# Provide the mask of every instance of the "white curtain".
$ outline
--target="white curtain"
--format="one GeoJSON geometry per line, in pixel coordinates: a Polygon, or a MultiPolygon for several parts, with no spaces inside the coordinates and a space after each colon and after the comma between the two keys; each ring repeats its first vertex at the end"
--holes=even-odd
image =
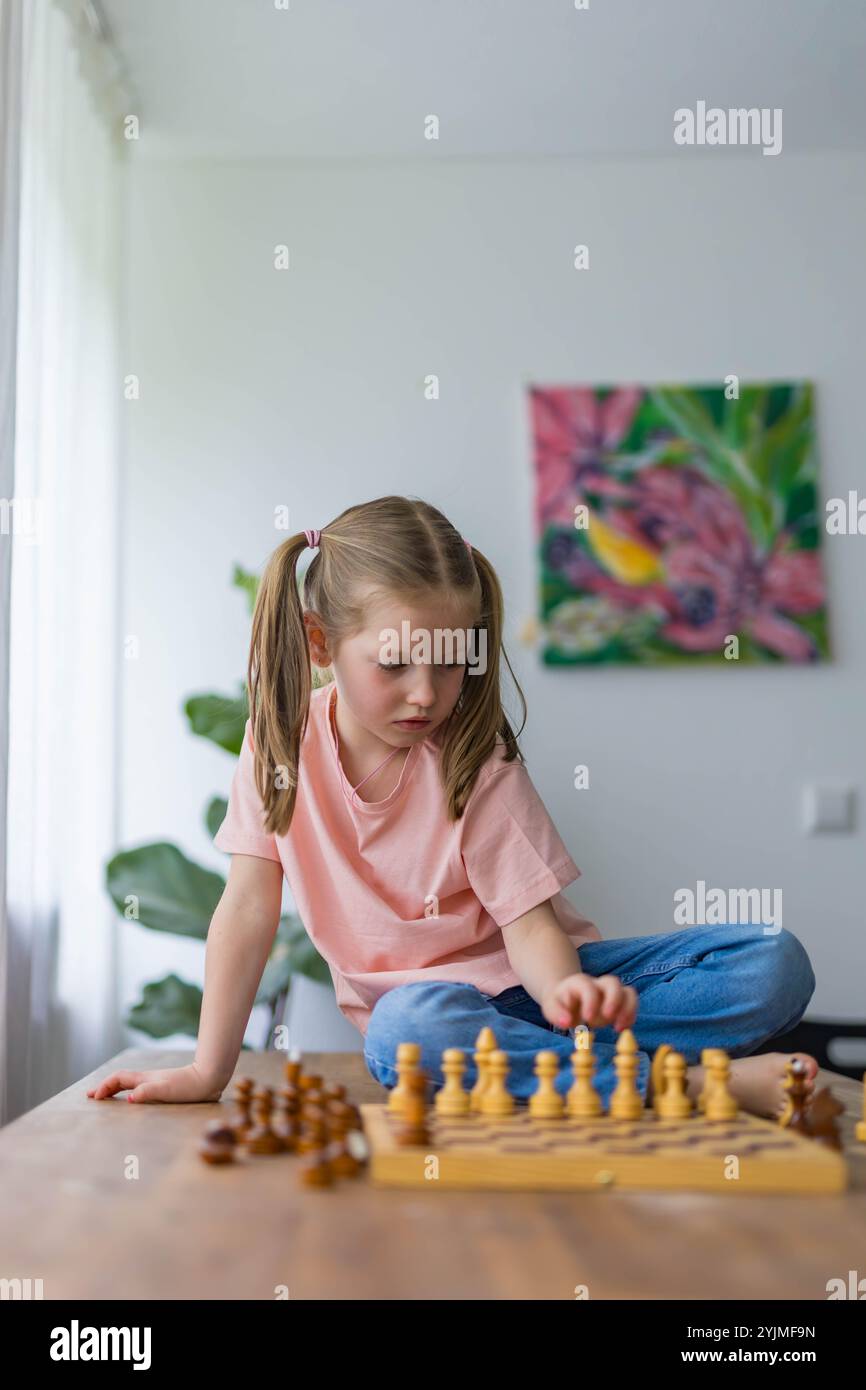
{"type": "Polygon", "coordinates": [[[125,152],[122,89],[115,60],[88,0],[0,0],[4,12],[21,18],[20,203],[13,507],[9,621],[7,709],[6,887],[2,929],[6,973],[2,1119],[6,1123],[106,1060],[124,1041],[116,1010],[116,915],[105,894],[104,865],[116,848],[116,712],[123,643],[118,621],[120,441],[126,368],[121,357],[119,293],[125,152]]]}

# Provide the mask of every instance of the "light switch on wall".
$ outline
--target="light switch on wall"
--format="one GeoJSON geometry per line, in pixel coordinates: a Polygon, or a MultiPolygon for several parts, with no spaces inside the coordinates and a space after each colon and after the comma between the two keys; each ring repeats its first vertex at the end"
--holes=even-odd
{"type": "Polygon", "coordinates": [[[807,833],[826,832],[850,832],[854,827],[854,789],[840,784],[812,784],[805,787],[804,796],[804,813],[805,829],[807,833]]]}

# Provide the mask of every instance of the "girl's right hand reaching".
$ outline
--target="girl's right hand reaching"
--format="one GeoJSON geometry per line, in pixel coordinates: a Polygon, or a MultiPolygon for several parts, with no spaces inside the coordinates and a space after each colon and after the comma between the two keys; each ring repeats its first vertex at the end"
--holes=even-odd
{"type": "Polygon", "coordinates": [[[128,1070],[115,1072],[87,1092],[88,1097],[100,1100],[110,1098],[120,1091],[128,1091],[127,1100],[133,1102],[158,1102],[173,1103],[218,1101],[224,1087],[214,1083],[213,1078],[205,1077],[193,1063],[183,1067],[163,1070],[141,1071],[128,1070]]]}

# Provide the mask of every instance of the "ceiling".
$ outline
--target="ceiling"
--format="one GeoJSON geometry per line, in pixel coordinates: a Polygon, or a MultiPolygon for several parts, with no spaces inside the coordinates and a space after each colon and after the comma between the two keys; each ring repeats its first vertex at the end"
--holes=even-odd
{"type": "MultiPolygon", "coordinates": [[[[576,11],[573,0],[96,0],[129,77],[142,127],[138,158],[352,159],[554,156],[701,155],[673,144],[673,112],[703,99],[710,106],[783,108],[783,151],[866,149],[866,2],[858,0],[589,0],[589,9],[576,11]],[[426,116],[439,117],[439,141],[424,139],[426,116]]],[[[756,157],[756,149],[721,150],[722,157],[756,157]]]]}

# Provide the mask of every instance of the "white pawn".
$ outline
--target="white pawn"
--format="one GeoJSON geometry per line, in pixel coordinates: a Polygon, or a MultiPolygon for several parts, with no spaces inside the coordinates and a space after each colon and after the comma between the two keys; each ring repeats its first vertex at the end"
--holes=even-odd
{"type": "Polygon", "coordinates": [[[687,1077],[687,1065],[684,1055],[671,1050],[666,1056],[664,1064],[664,1089],[659,1097],[656,1111],[659,1119],[679,1121],[689,1118],[693,1111],[693,1104],[686,1091],[687,1077]]]}
{"type": "Polygon", "coordinates": [[[732,1120],[738,1116],[738,1106],[736,1100],[730,1092],[728,1086],[730,1074],[730,1061],[725,1051],[716,1049],[709,1059],[711,1086],[706,1099],[705,1118],[707,1122],[723,1122],[732,1120]]]}
{"type": "Polygon", "coordinates": [[[643,1112],[643,1098],[635,1085],[638,1068],[637,1045],[633,1032],[629,1029],[624,1029],[617,1042],[614,1063],[618,1078],[618,1084],[611,1097],[609,1110],[610,1118],[633,1121],[639,1119],[643,1112]]]}
{"type": "Polygon", "coordinates": [[[497,1041],[491,1027],[484,1027],[480,1032],[476,1040],[474,1058],[477,1074],[476,1082],[470,1093],[470,1111],[477,1112],[481,1110],[481,1100],[487,1088],[489,1078],[487,1066],[490,1055],[497,1047],[497,1041]]]}
{"type": "Polygon", "coordinates": [[[561,1117],[564,1113],[565,1106],[563,1098],[556,1090],[555,1083],[559,1070],[560,1057],[555,1051],[539,1051],[536,1056],[534,1072],[538,1079],[539,1085],[529,1099],[529,1113],[535,1119],[552,1119],[561,1117]]]}
{"type": "Polygon", "coordinates": [[[596,1066],[596,1058],[592,1049],[593,1033],[587,1030],[576,1034],[575,1047],[571,1060],[574,1082],[567,1095],[567,1112],[571,1118],[584,1120],[600,1117],[604,1113],[602,1100],[592,1081],[592,1075],[596,1066]]]}
{"type": "Polygon", "coordinates": [[[437,1092],[434,1099],[434,1106],[436,1113],[445,1117],[455,1117],[467,1115],[470,1109],[470,1094],[463,1088],[462,1080],[466,1065],[465,1053],[460,1049],[452,1048],[445,1051],[442,1056],[442,1070],[446,1079],[444,1087],[437,1092]]]}
{"type": "Polygon", "coordinates": [[[418,1043],[405,1042],[398,1045],[396,1055],[397,1085],[390,1091],[387,1105],[388,1111],[402,1116],[404,1104],[410,1095],[409,1078],[420,1069],[421,1047],[418,1043]]]}
{"type": "Polygon", "coordinates": [[[488,1081],[487,1086],[481,1097],[481,1114],[493,1118],[502,1118],[513,1113],[515,1106],[514,1097],[508,1092],[506,1082],[509,1065],[507,1052],[495,1049],[489,1056],[487,1062],[488,1081]]]}

